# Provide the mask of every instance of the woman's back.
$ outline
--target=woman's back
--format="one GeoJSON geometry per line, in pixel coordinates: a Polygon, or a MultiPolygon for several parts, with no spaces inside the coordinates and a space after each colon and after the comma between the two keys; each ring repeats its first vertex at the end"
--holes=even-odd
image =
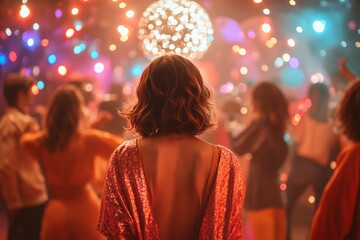
{"type": "Polygon", "coordinates": [[[162,239],[194,239],[198,238],[198,230],[201,223],[201,207],[206,208],[207,202],[203,202],[205,192],[208,182],[213,155],[213,145],[209,144],[189,135],[178,135],[174,134],[169,136],[155,136],[139,140],[139,149],[151,200],[151,206],[158,224],[160,237],[162,239]]]}
{"type": "Polygon", "coordinates": [[[96,155],[110,157],[111,153],[123,140],[113,135],[100,131],[88,129],[77,133],[69,139],[69,143],[65,149],[53,151],[47,149],[43,140],[45,133],[41,132],[23,135],[22,144],[28,152],[40,161],[50,190],[51,197],[44,214],[42,228],[42,239],[60,240],[65,239],[104,239],[96,229],[96,225],[100,209],[100,199],[96,194],[90,183],[94,176],[94,159],[96,155]]]}

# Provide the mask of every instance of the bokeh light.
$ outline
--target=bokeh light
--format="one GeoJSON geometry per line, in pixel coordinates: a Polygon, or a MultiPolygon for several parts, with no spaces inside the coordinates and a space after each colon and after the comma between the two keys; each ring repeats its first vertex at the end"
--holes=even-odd
{"type": "Polygon", "coordinates": [[[97,73],[102,73],[103,72],[105,68],[103,63],[99,62],[95,64],[94,67],[94,71],[97,73]]]}
{"type": "Polygon", "coordinates": [[[60,65],[58,68],[58,71],[59,75],[64,76],[67,74],[67,69],[64,65],[60,65]]]}
{"type": "Polygon", "coordinates": [[[323,20],[316,20],[315,22],[314,20],[312,27],[313,25],[313,30],[318,33],[320,33],[324,31],[325,29],[326,22],[323,20]]]}
{"type": "Polygon", "coordinates": [[[52,54],[48,56],[48,61],[50,64],[54,64],[55,63],[57,59],[55,55],[53,54],[52,54]]]}
{"type": "Polygon", "coordinates": [[[21,18],[25,18],[29,17],[30,13],[30,9],[26,6],[28,5],[23,4],[21,7],[19,14],[21,18]]]}

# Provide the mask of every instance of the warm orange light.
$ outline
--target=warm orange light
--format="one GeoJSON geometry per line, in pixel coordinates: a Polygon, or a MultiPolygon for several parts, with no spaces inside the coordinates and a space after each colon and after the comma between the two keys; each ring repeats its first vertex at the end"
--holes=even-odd
{"type": "Polygon", "coordinates": [[[34,84],[31,88],[31,93],[32,91],[33,95],[38,95],[39,91],[39,88],[35,85],[34,84]]]}
{"type": "Polygon", "coordinates": [[[41,42],[41,46],[46,47],[49,45],[49,40],[47,39],[42,39],[41,42]]]}

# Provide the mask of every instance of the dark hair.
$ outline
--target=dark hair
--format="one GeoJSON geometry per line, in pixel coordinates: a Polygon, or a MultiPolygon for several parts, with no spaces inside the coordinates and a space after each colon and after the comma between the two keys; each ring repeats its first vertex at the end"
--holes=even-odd
{"type": "Polygon", "coordinates": [[[328,119],[328,105],[330,94],[329,96],[329,91],[328,86],[324,83],[315,83],[310,86],[309,90],[308,95],[311,101],[311,107],[308,109],[310,117],[318,121],[322,122],[326,122],[328,119]]]}
{"type": "Polygon", "coordinates": [[[289,117],[288,108],[288,103],[286,98],[280,89],[275,85],[269,82],[262,82],[257,84],[253,90],[252,95],[252,102],[255,112],[259,113],[261,117],[267,121],[276,129],[284,133],[286,130],[289,117]]]}
{"type": "Polygon", "coordinates": [[[137,88],[137,95],[138,101],[130,110],[121,112],[130,120],[131,125],[130,129],[134,128],[142,136],[150,136],[158,132],[165,133],[188,133],[194,135],[201,134],[209,128],[213,126],[212,120],[210,99],[211,97],[211,92],[204,84],[202,77],[197,67],[189,60],[181,56],[175,55],[166,55],[159,57],[151,62],[144,70],[141,76],[139,84],[137,88]]]}
{"type": "Polygon", "coordinates": [[[13,73],[8,75],[4,81],[3,87],[3,91],[5,99],[8,105],[9,106],[13,107],[17,105],[19,103],[17,102],[18,94],[21,92],[25,93],[25,94],[29,92],[31,88],[35,83],[34,79],[30,77],[21,74],[15,73],[13,73]]]}
{"type": "Polygon", "coordinates": [[[48,150],[52,152],[58,150],[56,149],[62,150],[66,148],[68,144],[69,140],[77,131],[82,114],[82,107],[84,103],[83,97],[80,92],[76,87],[69,85],[65,85],[58,88],[55,93],[50,103],[45,121],[46,136],[44,140],[48,150]]]}
{"type": "Polygon", "coordinates": [[[354,81],[346,91],[344,96],[340,104],[340,107],[338,113],[338,117],[342,131],[350,140],[355,141],[360,141],[360,85],[360,81],[354,81]]]}

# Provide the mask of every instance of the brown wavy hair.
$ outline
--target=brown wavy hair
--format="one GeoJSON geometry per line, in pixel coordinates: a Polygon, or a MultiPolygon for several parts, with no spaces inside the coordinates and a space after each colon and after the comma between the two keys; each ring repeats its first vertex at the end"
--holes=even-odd
{"type": "Polygon", "coordinates": [[[45,119],[45,123],[46,135],[44,139],[45,144],[50,152],[53,152],[57,150],[64,150],[67,146],[71,137],[77,132],[82,115],[82,109],[84,102],[82,95],[76,87],[69,85],[65,85],[58,88],[54,94],[49,106],[47,114],[45,119]]]}
{"type": "Polygon", "coordinates": [[[351,140],[356,142],[360,141],[360,81],[354,81],[346,91],[340,104],[337,116],[339,121],[342,132],[351,140]]]}
{"type": "Polygon", "coordinates": [[[134,129],[142,136],[150,136],[159,133],[188,133],[194,135],[201,134],[209,128],[213,126],[212,119],[212,104],[210,103],[211,93],[209,89],[204,83],[203,79],[197,67],[189,60],[179,55],[172,54],[170,55],[164,55],[153,60],[143,71],[136,93],[138,98],[136,103],[128,110],[124,110],[120,112],[130,120],[130,129],[134,129]]]}
{"type": "Polygon", "coordinates": [[[285,133],[288,123],[289,117],[288,106],[288,102],[285,96],[279,88],[275,84],[268,82],[261,82],[253,88],[252,97],[252,102],[254,109],[256,113],[260,114],[260,117],[269,122],[276,129],[282,133],[285,133]]]}

